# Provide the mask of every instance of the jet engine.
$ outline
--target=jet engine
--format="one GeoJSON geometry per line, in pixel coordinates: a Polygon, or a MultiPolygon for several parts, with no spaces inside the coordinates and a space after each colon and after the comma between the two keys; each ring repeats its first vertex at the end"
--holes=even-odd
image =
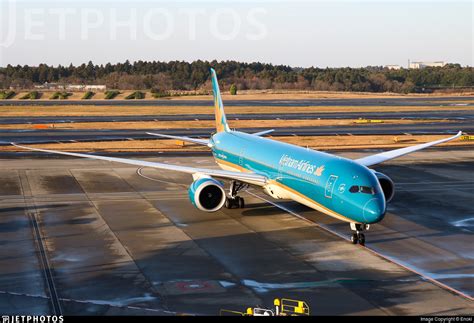
{"type": "Polygon", "coordinates": [[[373,171],[379,182],[385,197],[387,203],[391,201],[393,199],[395,192],[394,182],[391,179],[391,178],[384,174],[379,172],[373,171]]]}
{"type": "Polygon", "coordinates": [[[201,177],[194,181],[190,186],[188,190],[189,197],[193,205],[200,210],[207,212],[214,212],[222,208],[225,203],[226,199],[226,195],[224,190],[224,186],[221,182],[214,179],[210,177],[201,177]]]}

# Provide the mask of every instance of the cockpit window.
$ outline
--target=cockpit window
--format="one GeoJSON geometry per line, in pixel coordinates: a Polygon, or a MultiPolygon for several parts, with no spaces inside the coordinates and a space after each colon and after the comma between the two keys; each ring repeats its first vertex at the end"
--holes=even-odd
{"type": "Polygon", "coordinates": [[[361,192],[361,193],[370,194],[374,195],[375,193],[375,189],[374,187],[364,186],[355,186],[357,185],[350,187],[349,191],[352,193],[356,193],[361,192]]]}
{"type": "Polygon", "coordinates": [[[359,191],[359,186],[353,186],[351,187],[350,187],[349,191],[352,193],[358,193],[359,191]]]}
{"type": "Polygon", "coordinates": [[[371,195],[375,194],[375,189],[372,187],[364,186],[360,186],[360,192],[368,194],[373,194],[371,195]]]}

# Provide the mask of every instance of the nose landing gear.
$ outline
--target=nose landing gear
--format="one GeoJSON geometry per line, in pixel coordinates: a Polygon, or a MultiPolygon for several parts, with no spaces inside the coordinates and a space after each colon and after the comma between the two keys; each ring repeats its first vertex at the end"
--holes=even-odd
{"type": "Polygon", "coordinates": [[[231,181],[231,183],[229,193],[229,198],[228,196],[225,203],[225,207],[228,209],[232,209],[234,207],[240,208],[244,208],[245,206],[245,202],[243,198],[237,195],[239,192],[247,188],[250,185],[236,181],[231,181]]]}
{"type": "Polygon", "coordinates": [[[353,244],[357,244],[358,243],[361,245],[365,245],[365,236],[362,232],[369,229],[370,225],[366,224],[351,223],[350,226],[352,231],[355,231],[352,235],[350,239],[353,244]]]}

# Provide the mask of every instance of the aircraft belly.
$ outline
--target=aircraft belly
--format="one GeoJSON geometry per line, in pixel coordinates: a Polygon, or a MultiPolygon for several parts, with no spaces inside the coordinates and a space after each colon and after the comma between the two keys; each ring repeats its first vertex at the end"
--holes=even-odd
{"type": "Polygon", "coordinates": [[[318,204],[314,202],[308,198],[301,195],[293,192],[282,187],[281,189],[283,189],[288,197],[288,199],[290,199],[302,204],[325,214],[343,221],[351,223],[356,221],[338,214],[337,213],[318,204]]]}
{"type": "Polygon", "coordinates": [[[292,199],[292,198],[288,193],[288,191],[281,187],[276,185],[270,184],[268,184],[263,187],[266,194],[276,199],[292,199]]]}

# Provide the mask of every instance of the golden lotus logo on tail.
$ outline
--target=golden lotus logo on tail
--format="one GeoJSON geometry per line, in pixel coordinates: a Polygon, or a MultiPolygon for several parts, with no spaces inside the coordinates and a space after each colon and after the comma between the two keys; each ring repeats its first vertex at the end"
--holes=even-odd
{"type": "Polygon", "coordinates": [[[219,132],[225,131],[225,128],[224,123],[222,118],[223,118],[219,104],[219,101],[217,97],[216,97],[214,101],[215,105],[216,124],[216,130],[219,132]]]}

